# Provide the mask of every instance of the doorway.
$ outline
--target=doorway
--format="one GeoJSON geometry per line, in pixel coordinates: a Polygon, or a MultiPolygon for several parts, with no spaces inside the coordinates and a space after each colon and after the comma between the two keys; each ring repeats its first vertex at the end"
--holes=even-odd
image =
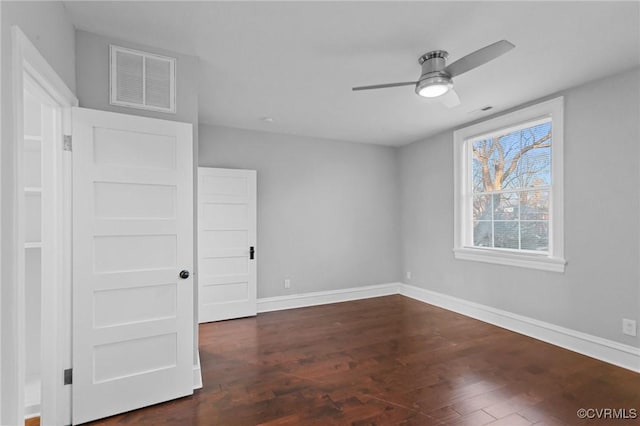
{"type": "Polygon", "coordinates": [[[4,419],[16,425],[28,418],[40,417],[41,424],[68,424],[70,417],[70,391],[61,378],[63,370],[71,366],[70,295],[70,238],[71,210],[70,199],[71,157],[64,149],[64,136],[69,130],[71,107],[77,105],[77,99],[18,27],[12,27],[13,54],[12,69],[13,89],[13,171],[12,178],[15,206],[12,219],[15,229],[12,240],[15,255],[14,272],[16,278],[13,282],[15,298],[10,307],[16,320],[14,335],[4,340],[16,349],[10,353],[17,367],[9,378],[15,391],[10,397],[10,404],[16,408],[4,419]]]}
{"type": "Polygon", "coordinates": [[[51,295],[51,287],[56,285],[56,215],[49,212],[56,212],[55,182],[56,157],[54,148],[59,137],[60,112],[55,103],[26,72],[24,78],[23,100],[24,104],[23,113],[22,169],[23,178],[22,205],[24,206],[23,233],[24,238],[23,249],[24,264],[25,332],[24,363],[25,367],[24,396],[25,418],[41,416],[44,359],[52,349],[44,339],[47,325],[42,323],[47,319],[43,313],[44,303],[51,295]]]}

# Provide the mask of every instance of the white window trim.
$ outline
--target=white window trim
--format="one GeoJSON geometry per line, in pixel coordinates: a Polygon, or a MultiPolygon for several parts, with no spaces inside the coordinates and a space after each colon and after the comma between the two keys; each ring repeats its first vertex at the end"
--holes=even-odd
{"type": "Polygon", "coordinates": [[[563,119],[564,101],[563,96],[534,105],[454,131],[454,257],[460,259],[558,272],[564,272],[566,263],[564,256],[564,232],[563,189],[564,185],[563,172],[563,140],[564,126],[563,119]],[[511,128],[520,124],[550,117],[552,121],[551,171],[552,177],[549,230],[550,236],[548,253],[542,254],[530,252],[473,247],[469,244],[472,236],[471,221],[472,210],[467,196],[470,167],[466,142],[476,137],[511,128]]]}

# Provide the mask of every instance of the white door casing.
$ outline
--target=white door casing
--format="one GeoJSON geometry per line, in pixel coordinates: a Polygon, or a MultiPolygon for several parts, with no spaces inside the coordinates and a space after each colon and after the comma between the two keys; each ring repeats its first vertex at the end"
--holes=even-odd
{"type": "Polygon", "coordinates": [[[256,259],[259,254],[256,245],[257,224],[256,215],[256,170],[239,170],[198,167],[198,245],[199,303],[198,307],[199,323],[251,316],[255,316],[257,312],[257,284],[256,259]]]}
{"type": "Polygon", "coordinates": [[[187,395],[192,393],[193,321],[193,277],[179,278],[180,270],[193,271],[193,187],[192,128],[190,124],[77,108],[73,112],[73,364],[72,411],[74,424],[81,423],[187,395]]]}
{"type": "MultiPolygon", "coordinates": [[[[13,278],[2,283],[10,296],[2,299],[2,309],[6,318],[10,317],[16,320],[3,324],[2,340],[4,363],[12,366],[11,371],[4,371],[2,375],[3,392],[1,400],[4,408],[0,417],[0,424],[18,424],[24,420],[26,328],[24,319],[32,313],[26,307],[25,293],[24,224],[22,220],[26,213],[22,195],[25,183],[23,174],[24,160],[22,148],[24,141],[24,92],[26,79],[30,79],[50,98],[51,104],[62,117],[56,132],[70,133],[71,107],[78,104],[78,100],[18,26],[11,26],[11,86],[13,90],[12,108],[3,110],[2,121],[12,136],[2,143],[10,146],[13,153],[8,160],[12,165],[4,183],[14,188],[14,196],[7,200],[11,212],[8,216],[10,227],[4,230],[3,238],[13,249],[6,251],[16,254],[3,259],[3,266],[13,278]]],[[[42,297],[47,303],[42,305],[42,392],[41,421],[46,423],[68,424],[70,420],[70,401],[60,379],[61,370],[69,366],[71,355],[71,342],[67,326],[65,309],[71,302],[66,291],[70,286],[70,275],[67,267],[70,263],[70,256],[66,257],[70,249],[70,229],[66,228],[66,217],[71,217],[70,210],[65,210],[67,200],[71,198],[66,185],[68,153],[61,153],[53,167],[55,173],[46,184],[56,192],[56,207],[47,211],[47,220],[53,223],[57,247],[45,249],[55,254],[56,266],[48,270],[42,297]]],[[[56,150],[61,150],[62,134],[60,133],[57,145],[56,150]]]]}

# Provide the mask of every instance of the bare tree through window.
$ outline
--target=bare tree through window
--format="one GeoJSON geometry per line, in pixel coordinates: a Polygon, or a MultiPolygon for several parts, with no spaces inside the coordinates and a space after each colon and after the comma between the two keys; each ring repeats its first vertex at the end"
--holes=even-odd
{"type": "Polygon", "coordinates": [[[473,242],[474,246],[548,252],[549,235],[549,208],[551,181],[551,120],[544,122],[525,126],[507,133],[485,138],[480,138],[470,141],[470,148],[472,152],[473,242]]]}

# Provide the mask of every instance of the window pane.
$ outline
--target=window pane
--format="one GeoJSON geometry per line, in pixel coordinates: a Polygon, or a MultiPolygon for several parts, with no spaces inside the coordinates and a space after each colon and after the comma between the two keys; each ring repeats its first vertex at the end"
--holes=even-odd
{"type": "Polygon", "coordinates": [[[497,139],[484,139],[472,142],[472,159],[473,192],[487,192],[495,190],[494,186],[495,176],[492,166],[495,160],[495,155],[497,139]]]}
{"type": "Polygon", "coordinates": [[[547,185],[551,185],[551,150],[550,146],[545,146],[536,149],[532,149],[523,154],[513,175],[514,182],[513,186],[522,188],[527,187],[533,187],[547,185]]]}
{"type": "Polygon", "coordinates": [[[530,191],[524,191],[520,193],[521,219],[524,220],[549,220],[549,192],[545,190],[532,190],[530,191]]]}
{"type": "Polygon", "coordinates": [[[480,220],[491,220],[492,216],[491,195],[477,195],[473,197],[473,218],[474,222],[480,220]]]}
{"type": "Polygon", "coordinates": [[[521,224],[521,248],[527,250],[548,251],[548,221],[535,221],[531,222],[527,221],[523,221],[521,224]]]}
{"type": "Polygon", "coordinates": [[[494,220],[519,220],[519,198],[518,193],[504,193],[493,195],[494,220]]]}
{"type": "Polygon", "coordinates": [[[487,176],[490,180],[489,174],[490,176],[490,171],[482,167],[483,165],[481,161],[477,158],[475,148],[475,142],[474,144],[474,153],[472,163],[473,185],[473,193],[487,192],[487,186],[483,180],[483,176],[487,176]]]}
{"type": "Polygon", "coordinates": [[[551,181],[551,121],[490,138],[476,140],[471,143],[473,188],[474,192],[487,192],[550,185],[551,181]]]}
{"type": "Polygon", "coordinates": [[[516,221],[509,221],[505,222],[499,221],[494,221],[494,247],[499,248],[519,249],[519,223],[516,221]]]}
{"type": "Polygon", "coordinates": [[[550,165],[551,151],[551,123],[547,122],[510,133],[500,138],[500,143],[504,146],[505,156],[505,162],[502,188],[522,188],[549,185],[551,181],[550,165]]]}
{"type": "Polygon", "coordinates": [[[473,245],[479,247],[492,247],[492,221],[474,221],[474,241],[473,245]]]}

